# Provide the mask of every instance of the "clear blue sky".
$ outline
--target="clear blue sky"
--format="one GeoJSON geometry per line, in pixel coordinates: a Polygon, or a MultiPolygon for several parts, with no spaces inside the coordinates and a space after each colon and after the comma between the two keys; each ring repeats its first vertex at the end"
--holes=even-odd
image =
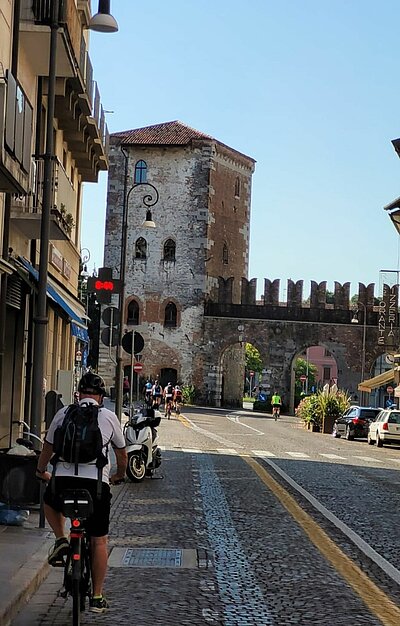
{"type": "MultiPolygon", "coordinates": [[[[328,281],[328,289],[333,290],[334,280],[352,283],[351,293],[358,291],[358,282],[379,284],[379,269],[398,269],[399,237],[382,207],[400,195],[400,162],[390,142],[400,136],[400,65],[398,35],[400,20],[399,0],[252,0],[149,0],[142,2],[111,0],[111,10],[119,24],[120,32],[110,35],[91,33],[90,53],[104,108],[114,112],[106,115],[110,133],[177,119],[258,160],[253,181],[249,278],[258,277],[258,294],[263,292],[263,278],[281,278],[282,291],[288,278],[305,280],[305,296],[311,280],[328,281]]],[[[89,268],[102,266],[107,175],[102,175],[99,184],[86,184],[82,244],[92,252],[89,268]]],[[[92,2],[93,13],[97,11],[97,0],[92,2]]]]}

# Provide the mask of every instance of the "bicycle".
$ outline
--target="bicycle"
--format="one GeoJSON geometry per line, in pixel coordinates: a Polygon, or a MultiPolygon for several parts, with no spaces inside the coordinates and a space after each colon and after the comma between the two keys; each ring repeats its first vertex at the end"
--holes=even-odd
{"type": "Polygon", "coordinates": [[[169,420],[171,418],[172,408],[172,401],[173,400],[169,399],[167,401],[166,399],[165,410],[165,417],[166,415],[169,420]]]}
{"type": "Polygon", "coordinates": [[[63,584],[65,592],[61,594],[64,598],[68,595],[72,595],[72,610],[73,626],[79,626],[81,622],[81,613],[86,609],[86,598],[91,599],[91,558],[90,539],[86,533],[85,522],[93,512],[93,502],[90,493],[84,489],[68,489],[62,493],[62,514],[71,519],[70,544],[69,551],[65,559],[63,584]]]}
{"type": "Polygon", "coordinates": [[[274,406],[272,410],[272,414],[276,422],[280,415],[280,407],[278,406],[274,406]]]}

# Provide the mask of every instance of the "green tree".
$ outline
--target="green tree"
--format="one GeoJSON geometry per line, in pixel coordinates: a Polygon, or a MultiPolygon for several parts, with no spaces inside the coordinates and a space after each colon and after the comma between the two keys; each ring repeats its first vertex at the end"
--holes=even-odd
{"type": "Polygon", "coordinates": [[[294,366],[295,374],[295,395],[299,397],[305,387],[300,380],[300,376],[308,376],[308,390],[310,390],[313,385],[316,385],[317,367],[313,364],[309,362],[302,358],[298,358],[295,363],[295,368],[294,366]]]}
{"type": "Polygon", "coordinates": [[[258,350],[250,343],[245,343],[245,366],[247,375],[251,370],[260,374],[262,372],[263,366],[260,354],[258,350]]]}

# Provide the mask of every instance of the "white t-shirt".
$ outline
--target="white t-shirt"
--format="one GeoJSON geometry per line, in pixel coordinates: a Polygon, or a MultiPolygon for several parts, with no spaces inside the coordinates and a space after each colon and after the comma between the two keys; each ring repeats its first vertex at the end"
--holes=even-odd
{"type": "MultiPolygon", "coordinates": [[[[103,468],[102,481],[109,484],[109,477],[111,464],[109,451],[111,446],[115,448],[125,448],[125,441],[121,427],[116,414],[104,407],[100,407],[98,415],[98,422],[103,440],[103,453],[108,457],[108,464],[103,468]]],[[[52,445],[54,441],[54,433],[57,427],[61,425],[65,416],[68,406],[59,410],[54,417],[44,440],[52,445]]],[[[95,463],[88,464],[78,464],[78,477],[93,479],[97,480],[98,475],[98,471],[95,463]]],[[[56,466],[55,476],[75,476],[75,465],[63,461],[59,461],[56,466]]],[[[93,398],[85,398],[79,402],[80,405],[85,404],[98,404],[93,398]]]]}

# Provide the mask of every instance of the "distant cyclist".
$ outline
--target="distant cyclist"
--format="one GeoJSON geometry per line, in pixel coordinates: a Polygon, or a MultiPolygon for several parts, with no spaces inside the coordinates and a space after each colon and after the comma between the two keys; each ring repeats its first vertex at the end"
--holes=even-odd
{"type": "Polygon", "coordinates": [[[153,406],[157,406],[155,407],[158,408],[161,402],[162,392],[162,388],[158,380],[157,378],[152,388],[152,392],[153,406]]]}
{"type": "Polygon", "coordinates": [[[145,385],[144,392],[145,398],[145,402],[148,407],[152,407],[152,384],[150,380],[151,379],[148,379],[145,385]]]}
{"type": "Polygon", "coordinates": [[[176,385],[174,389],[173,401],[174,409],[176,413],[179,413],[180,409],[180,405],[182,402],[182,392],[179,386],[180,385],[176,385]]]}
{"type": "Polygon", "coordinates": [[[275,389],[274,394],[273,394],[271,399],[272,413],[276,421],[280,415],[280,411],[282,403],[280,395],[278,394],[276,390],[275,389]]]}
{"type": "Polygon", "coordinates": [[[165,407],[165,416],[169,419],[171,414],[172,408],[172,404],[174,392],[173,384],[170,381],[165,388],[163,393],[164,397],[165,407]]]}

